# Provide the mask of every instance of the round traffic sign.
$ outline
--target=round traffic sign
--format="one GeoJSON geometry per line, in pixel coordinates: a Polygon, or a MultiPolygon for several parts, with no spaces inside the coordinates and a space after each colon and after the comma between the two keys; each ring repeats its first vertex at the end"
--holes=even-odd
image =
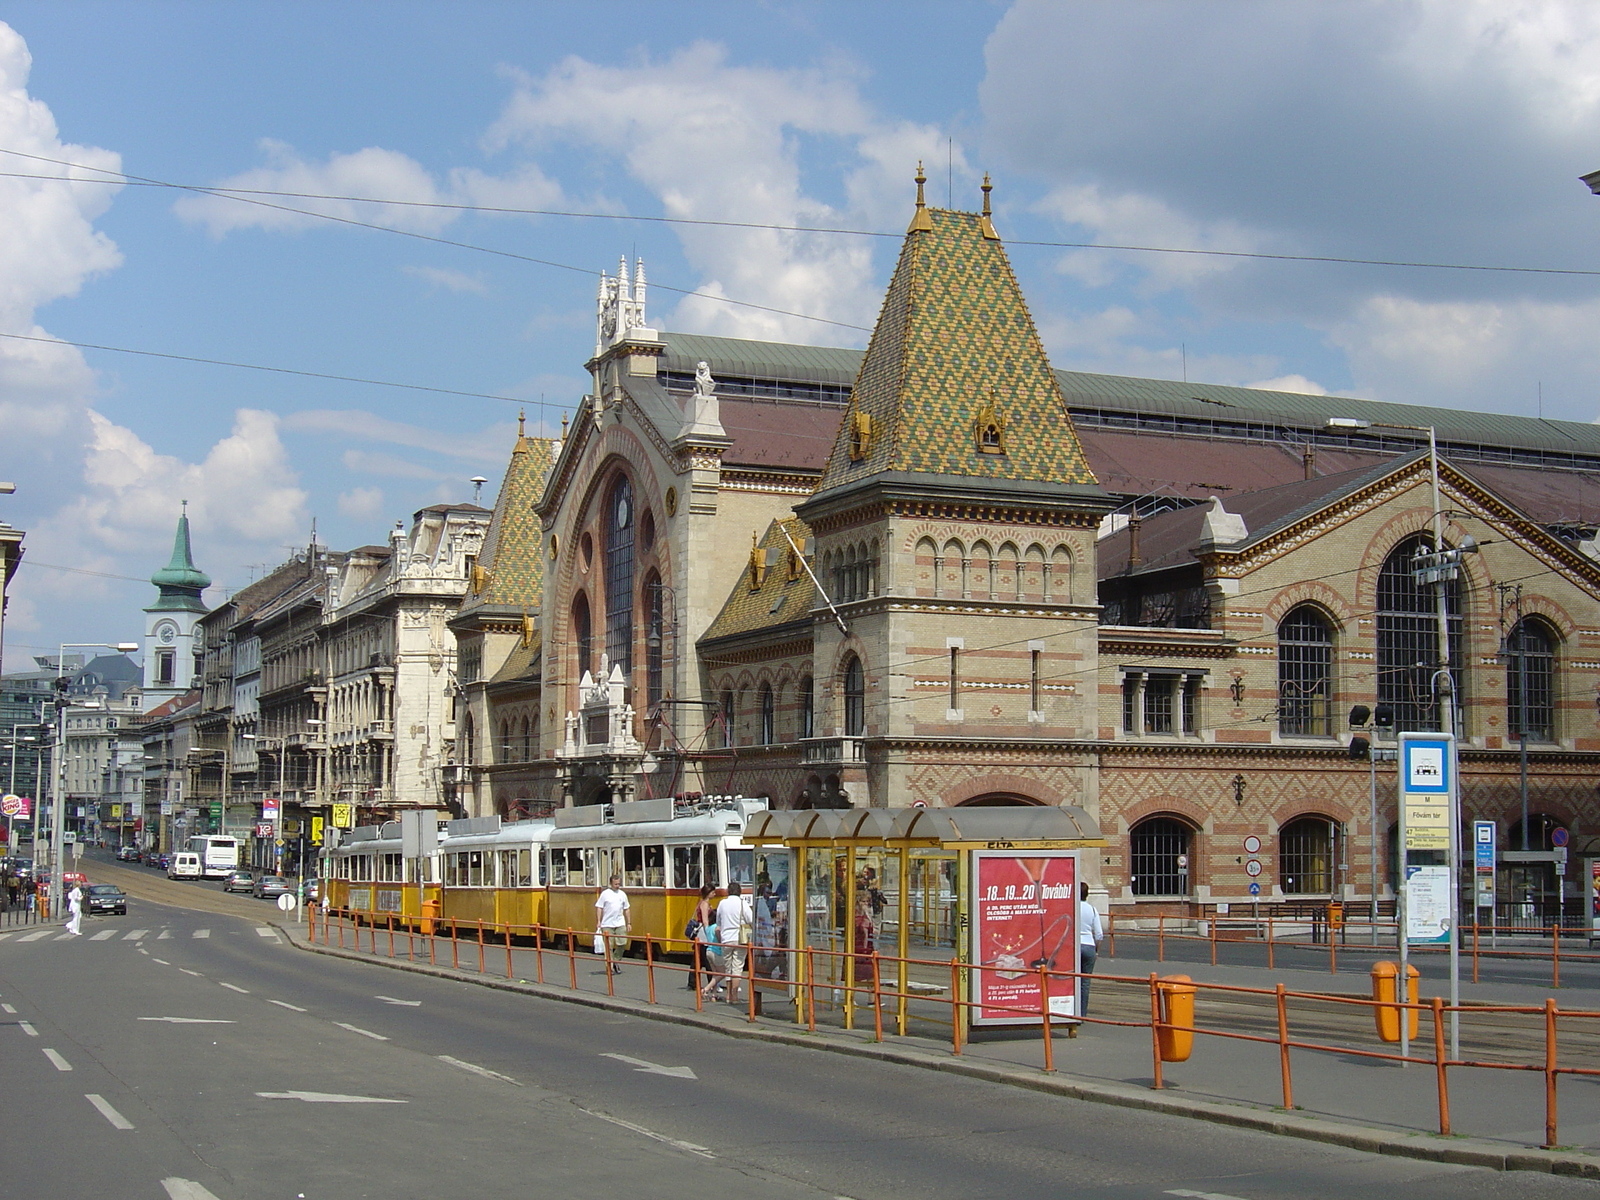
{"type": "Polygon", "coordinates": [[[1263,870],[1262,865],[1258,860],[1252,859],[1246,863],[1246,871],[1249,876],[1253,878],[1261,875],[1263,870]]]}
{"type": "Polygon", "coordinates": [[[1261,891],[1261,884],[1253,882],[1249,886],[1249,891],[1252,896],[1258,896],[1261,891]]]}
{"type": "Polygon", "coordinates": [[[1255,835],[1249,835],[1244,840],[1244,848],[1247,853],[1252,854],[1258,853],[1261,848],[1261,839],[1255,835]]]}
{"type": "Polygon", "coordinates": [[[284,893],[278,897],[277,904],[281,911],[287,913],[293,911],[297,904],[296,897],[291,893],[284,893]]]}
{"type": "Polygon", "coordinates": [[[1568,829],[1562,828],[1557,828],[1552,831],[1551,838],[1552,845],[1556,848],[1564,848],[1568,846],[1570,837],[1568,829]]]}

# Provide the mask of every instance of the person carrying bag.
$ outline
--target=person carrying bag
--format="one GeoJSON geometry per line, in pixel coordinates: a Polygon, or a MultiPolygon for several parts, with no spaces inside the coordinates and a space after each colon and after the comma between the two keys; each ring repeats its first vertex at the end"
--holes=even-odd
{"type": "MultiPolygon", "coordinates": [[[[604,955],[609,947],[613,960],[625,953],[629,944],[629,899],[621,887],[620,875],[612,874],[609,880],[609,886],[602,890],[596,900],[597,924],[594,942],[594,953],[604,955]]],[[[614,961],[610,965],[611,974],[621,974],[620,965],[614,961]]]]}

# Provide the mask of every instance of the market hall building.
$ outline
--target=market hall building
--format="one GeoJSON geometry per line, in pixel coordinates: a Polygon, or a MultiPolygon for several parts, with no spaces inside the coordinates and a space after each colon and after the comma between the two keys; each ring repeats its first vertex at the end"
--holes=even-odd
{"type": "MultiPolygon", "coordinates": [[[[1391,730],[1439,728],[1437,597],[1412,560],[1434,549],[1428,427],[1437,433],[1444,530],[1451,677],[1460,708],[1464,818],[1496,821],[1502,849],[1549,851],[1565,829],[1575,858],[1600,851],[1600,560],[1600,431],[1596,426],[1309,395],[1052,370],[988,210],[970,213],[928,208],[920,197],[866,352],[661,332],[647,324],[643,264],[601,278],[591,391],[557,442],[519,437],[456,630],[463,697],[451,798],[461,812],[517,818],[561,807],[692,793],[764,796],[775,809],[1056,804],[1088,813],[1108,842],[1083,862],[1084,875],[1130,916],[1250,902],[1393,896],[1394,765],[1351,759],[1349,713],[1360,705],[1393,724],[1359,731],[1382,746],[1391,730]],[[1528,765],[1526,837],[1519,767],[1524,733],[1528,765]]],[[[1539,860],[1501,868],[1498,899],[1521,914],[1548,917],[1559,903],[1554,864],[1539,860]]],[[[1568,913],[1584,894],[1577,869],[1566,876],[1568,913]]]]}

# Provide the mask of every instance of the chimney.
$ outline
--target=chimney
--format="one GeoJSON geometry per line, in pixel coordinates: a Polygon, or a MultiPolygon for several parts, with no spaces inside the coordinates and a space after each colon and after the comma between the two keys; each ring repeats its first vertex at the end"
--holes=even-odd
{"type": "Polygon", "coordinates": [[[1127,528],[1129,533],[1129,553],[1128,564],[1130,569],[1138,567],[1142,564],[1142,556],[1140,546],[1140,538],[1141,520],[1136,513],[1130,515],[1127,528]]]}
{"type": "Polygon", "coordinates": [[[1304,446],[1302,457],[1304,473],[1304,479],[1309,480],[1316,478],[1315,461],[1315,451],[1313,446],[1309,443],[1304,446]]]}

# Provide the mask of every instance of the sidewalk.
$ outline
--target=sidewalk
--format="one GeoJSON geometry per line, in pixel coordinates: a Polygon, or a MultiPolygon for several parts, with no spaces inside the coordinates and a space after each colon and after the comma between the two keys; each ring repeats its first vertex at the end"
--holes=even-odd
{"type": "MultiPolygon", "coordinates": [[[[622,960],[622,973],[607,977],[603,962],[587,952],[485,944],[472,940],[450,941],[395,933],[395,958],[389,958],[389,932],[362,927],[358,952],[346,927],[346,948],[311,943],[303,921],[286,923],[292,942],[300,948],[704,1028],[940,1070],[1101,1102],[1194,1117],[1385,1153],[1502,1169],[1541,1170],[1600,1179],[1600,1077],[1560,1076],[1560,1151],[1538,1150],[1544,1138],[1545,1074],[1455,1067],[1448,1072],[1452,1137],[1438,1135],[1438,1077],[1432,1063],[1400,1065],[1349,1051],[1395,1051],[1376,1038],[1370,1009],[1300,999],[1289,1001],[1290,1039],[1334,1045],[1344,1052],[1291,1049],[1294,1111],[1283,1109],[1275,998],[1204,992],[1198,996],[1197,1025],[1270,1037],[1271,1043],[1198,1035],[1190,1062],[1164,1064],[1165,1090],[1153,1090],[1148,975],[1183,973],[1198,981],[1337,996],[1368,996],[1364,974],[1185,964],[1102,958],[1091,992],[1089,1019],[1074,1038],[1058,1025],[1051,1040],[1056,1073],[1046,1075],[1040,1026],[976,1031],[958,1056],[952,1053],[948,997],[911,1000],[908,1035],[894,1035],[894,998],[883,998],[885,1040],[876,1042],[872,993],[858,988],[854,1030],[845,1030],[834,990],[818,985],[815,1033],[781,986],[763,992],[763,1015],[750,1022],[747,1007],[708,1002],[698,1011],[682,964],[622,960]],[[1099,1024],[1100,1020],[1137,1020],[1138,1025],[1099,1024]]],[[[1461,1050],[1467,1060],[1542,1061],[1543,1019],[1462,1013],[1461,1050]]],[[[1548,994],[1569,1008],[1600,1008],[1600,995],[1586,989],[1549,989],[1499,982],[1462,986],[1463,1003],[1542,1006],[1548,994]]],[[[1600,1019],[1592,1031],[1561,1022],[1561,1066],[1600,1067],[1600,1019]]],[[[1412,1054],[1432,1060],[1434,1046],[1430,1014],[1424,1014],[1412,1054]]],[[[1446,992],[1438,964],[1428,963],[1420,990],[1423,998],[1446,992]]]]}

